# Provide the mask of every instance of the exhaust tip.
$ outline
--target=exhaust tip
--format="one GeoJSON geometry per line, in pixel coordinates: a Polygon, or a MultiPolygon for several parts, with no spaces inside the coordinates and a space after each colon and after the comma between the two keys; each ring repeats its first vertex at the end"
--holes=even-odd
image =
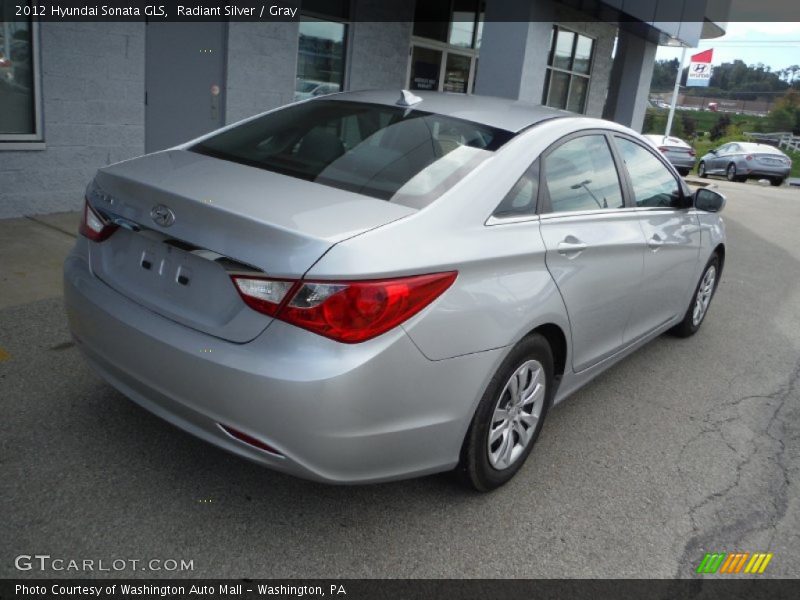
{"type": "Polygon", "coordinates": [[[260,440],[238,430],[220,423],[217,423],[218,427],[230,437],[257,449],[279,458],[286,458],[283,454],[268,444],[260,440]]]}

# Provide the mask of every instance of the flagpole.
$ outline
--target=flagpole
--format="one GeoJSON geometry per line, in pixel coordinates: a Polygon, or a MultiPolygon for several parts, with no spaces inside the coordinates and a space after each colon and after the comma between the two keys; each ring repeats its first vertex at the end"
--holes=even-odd
{"type": "Polygon", "coordinates": [[[680,84],[681,77],[686,54],[686,46],[683,46],[680,61],[679,67],[677,71],[668,118],[666,127],[665,136],[666,138],[670,135],[676,107],[680,84]]]}

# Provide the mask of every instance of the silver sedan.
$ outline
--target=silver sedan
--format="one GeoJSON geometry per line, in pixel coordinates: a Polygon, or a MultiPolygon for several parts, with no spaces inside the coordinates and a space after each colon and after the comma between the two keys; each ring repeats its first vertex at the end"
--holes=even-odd
{"type": "Polygon", "coordinates": [[[744,182],[748,179],[768,179],[773,186],[781,186],[790,173],[792,165],[791,159],[777,148],[764,144],[745,142],[731,142],[711,151],[702,157],[698,166],[698,173],[701,178],[710,175],[723,175],[730,181],[744,182]]]}
{"type": "Polygon", "coordinates": [[[707,188],[692,194],[666,159],[637,133],[614,123],[504,99],[436,94],[413,95],[405,91],[345,93],[309,100],[265,113],[171,149],[100,169],[87,189],[81,234],[64,267],[65,300],[71,333],[88,361],[106,381],[137,403],[188,432],[239,455],[287,473],[332,483],[376,482],[456,469],[473,488],[486,491],[504,484],[524,465],[550,408],[621,359],[665,331],[689,337],[701,326],[720,278],[726,255],[722,196],[707,188]]]}

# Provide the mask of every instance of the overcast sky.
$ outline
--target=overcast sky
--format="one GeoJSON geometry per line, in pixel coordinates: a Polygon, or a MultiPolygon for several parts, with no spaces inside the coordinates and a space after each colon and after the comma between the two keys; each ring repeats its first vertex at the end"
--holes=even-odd
{"type": "MultiPolygon", "coordinates": [[[[800,23],[792,22],[773,23],[765,22],[738,22],[727,24],[725,36],[708,40],[701,40],[697,49],[687,49],[686,67],[691,55],[713,47],[714,52],[712,64],[718,65],[724,62],[731,62],[738,58],[748,64],[762,63],[771,67],[773,71],[800,64],[800,23]]],[[[657,54],[657,60],[665,59],[680,58],[681,48],[659,47],[657,54]]],[[[798,0],[786,0],[792,2],[798,0]]]]}

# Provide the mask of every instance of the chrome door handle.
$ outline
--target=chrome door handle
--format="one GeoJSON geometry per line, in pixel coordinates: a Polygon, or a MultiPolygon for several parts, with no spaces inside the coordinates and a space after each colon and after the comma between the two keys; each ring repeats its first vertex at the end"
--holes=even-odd
{"type": "Polygon", "coordinates": [[[558,243],[558,253],[567,256],[568,258],[572,258],[576,257],[587,248],[586,244],[571,236],[558,243]]]}
{"type": "Polygon", "coordinates": [[[658,234],[654,234],[648,241],[648,245],[651,250],[655,251],[664,245],[664,241],[658,234]]]}

